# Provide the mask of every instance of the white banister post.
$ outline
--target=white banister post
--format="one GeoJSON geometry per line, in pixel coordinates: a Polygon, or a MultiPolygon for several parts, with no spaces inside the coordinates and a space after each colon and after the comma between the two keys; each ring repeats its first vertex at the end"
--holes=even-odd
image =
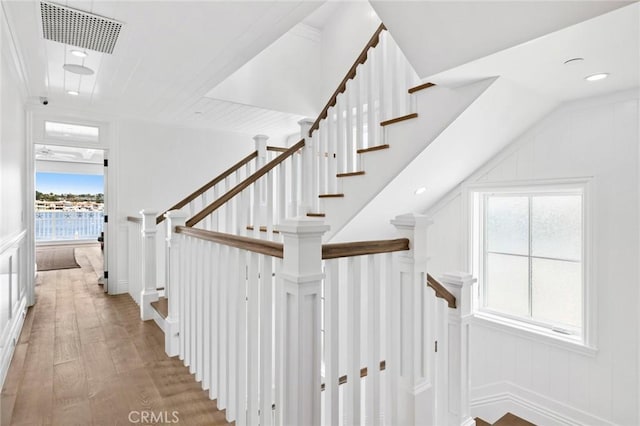
{"type": "Polygon", "coordinates": [[[433,342],[427,341],[429,328],[424,322],[433,317],[432,312],[426,312],[429,305],[426,301],[427,263],[427,229],[431,222],[426,216],[417,214],[407,214],[398,216],[391,222],[396,228],[401,238],[409,238],[411,250],[398,252],[395,257],[393,282],[400,286],[392,297],[398,298],[391,308],[392,324],[396,320],[395,352],[396,356],[392,358],[390,367],[396,381],[396,401],[393,414],[395,423],[411,425],[418,424],[434,424],[435,409],[434,404],[433,385],[428,378],[432,376],[428,369],[432,353],[433,342]]]}
{"type": "Polygon", "coordinates": [[[313,207],[315,203],[316,192],[313,187],[314,177],[313,178],[314,166],[313,168],[314,153],[313,138],[309,136],[309,131],[314,122],[311,118],[306,118],[299,121],[301,135],[301,139],[305,139],[305,145],[302,150],[301,185],[301,193],[300,204],[298,208],[298,215],[303,216],[313,211],[313,207]]]}
{"type": "Polygon", "coordinates": [[[140,213],[142,216],[142,250],[143,258],[142,277],[143,287],[141,292],[140,303],[141,316],[142,320],[148,320],[153,319],[153,309],[150,304],[158,300],[159,296],[156,287],[156,269],[157,257],[156,236],[157,232],[156,217],[157,212],[148,212],[143,209],[140,213]]]}
{"type": "Polygon", "coordinates": [[[283,391],[284,400],[282,410],[284,425],[319,425],[321,408],[321,328],[320,319],[321,283],[324,276],[322,269],[322,236],[330,228],[320,220],[298,218],[279,224],[279,230],[283,234],[284,254],[282,269],[280,274],[283,287],[283,306],[275,308],[283,310],[283,348],[284,352],[283,391]]]}
{"type": "Polygon", "coordinates": [[[471,274],[462,272],[453,272],[443,274],[440,280],[456,298],[456,310],[449,310],[449,378],[450,397],[448,406],[449,424],[468,426],[475,425],[475,421],[470,414],[469,388],[470,390],[469,371],[469,320],[472,314],[472,286],[477,281],[471,274]]]}
{"type": "Polygon", "coordinates": [[[168,300],[168,314],[165,320],[165,351],[168,356],[176,356],[179,352],[179,311],[181,302],[179,298],[178,286],[182,285],[180,278],[180,240],[176,237],[175,228],[178,226],[184,226],[188,217],[187,213],[180,210],[176,210],[165,213],[166,231],[166,244],[165,248],[166,258],[166,275],[165,294],[168,300]]]}
{"type": "MultiPolygon", "coordinates": [[[[256,209],[251,218],[248,218],[253,221],[254,231],[254,235],[258,236],[260,235],[259,230],[261,225],[267,225],[266,220],[267,215],[266,210],[266,178],[262,178],[255,182],[256,193],[254,209],[256,209]]],[[[258,154],[256,161],[256,170],[262,168],[267,162],[267,141],[270,137],[260,134],[253,137],[255,144],[255,149],[258,154]]]]}

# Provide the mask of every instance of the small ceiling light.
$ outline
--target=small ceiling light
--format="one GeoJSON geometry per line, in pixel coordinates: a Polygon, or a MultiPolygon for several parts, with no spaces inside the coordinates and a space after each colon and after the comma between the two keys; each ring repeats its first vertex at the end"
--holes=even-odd
{"type": "Polygon", "coordinates": [[[68,89],[67,94],[74,96],[78,96],[79,95],[79,91],[69,90],[68,89]]]}
{"type": "Polygon", "coordinates": [[[597,81],[605,79],[609,76],[609,73],[599,73],[595,74],[585,77],[585,80],[590,81],[590,82],[597,81]]]}
{"type": "Polygon", "coordinates": [[[566,65],[579,63],[585,60],[583,59],[585,58],[578,57],[574,57],[576,58],[572,58],[565,61],[564,64],[566,65]]]}
{"type": "Polygon", "coordinates": [[[71,50],[70,53],[74,56],[81,58],[85,58],[88,57],[88,53],[84,52],[86,51],[76,50],[71,50]]]}
{"type": "Polygon", "coordinates": [[[425,187],[421,187],[419,188],[414,191],[415,195],[419,195],[424,193],[424,191],[425,193],[427,188],[425,187]]]}
{"type": "Polygon", "coordinates": [[[93,70],[87,67],[81,65],[73,64],[64,64],[63,67],[66,71],[77,74],[82,75],[90,75],[95,74],[93,70]]]}
{"type": "Polygon", "coordinates": [[[201,111],[195,111],[195,114],[197,115],[201,115],[204,113],[201,111]]]}

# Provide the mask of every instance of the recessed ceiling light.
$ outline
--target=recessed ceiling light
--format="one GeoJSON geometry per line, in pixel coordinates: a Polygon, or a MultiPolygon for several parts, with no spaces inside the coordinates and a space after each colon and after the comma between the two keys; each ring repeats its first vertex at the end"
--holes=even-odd
{"type": "Polygon", "coordinates": [[[66,71],[68,71],[72,73],[83,75],[90,75],[95,74],[93,70],[87,67],[81,65],[73,64],[64,64],[63,67],[66,71]]]}
{"type": "Polygon", "coordinates": [[[595,74],[585,77],[585,80],[590,81],[590,82],[602,80],[607,78],[610,75],[607,73],[599,73],[595,74]]]}
{"type": "Polygon", "coordinates": [[[427,188],[425,187],[421,187],[419,188],[414,191],[415,195],[419,195],[424,193],[424,191],[425,193],[427,188]]]}
{"type": "Polygon", "coordinates": [[[74,96],[78,96],[79,94],[79,92],[78,91],[70,90],[66,92],[68,93],[67,94],[74,96]]]}
{"type": "Polygon", "coordinates": [[[197,115],[200,115],[204,113],[201,111],[195,111],[196,116],[197,115]]]}
{"type": "Polygon", "coordinates": [[[88,53],[84,52],[86,51],[76,50],[72,50],[69,52],[73,55],[77,57],[84,58],[88,57],[88,53]]]}

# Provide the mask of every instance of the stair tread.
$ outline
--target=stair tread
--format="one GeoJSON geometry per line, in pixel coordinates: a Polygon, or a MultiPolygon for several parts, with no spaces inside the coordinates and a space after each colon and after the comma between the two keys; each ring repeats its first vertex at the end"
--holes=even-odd
{"type": "Polygon", "coordinates": [[[157,301],[153,302],[151,302],[151,306],[158,312],[163,319],[166,319],[168,315],[168,299],[165,297],[160,297],[157,301]]]}
{"type": "Polygon", "coordinates": [[[494,424],[494,426],[536,426],[535,424],[527,421],[511,413],[507,413],[497,421],[494,424]]]}
{"type": "Polygon", "coordinates": [[[354,171],[356,172],[338,173],[336,176],[339,178],[345,177],[356,176],[364,175],[365,173],[365,171],[354,171]]]}
{"type": "Polygon", "coordinates": [[[307,213],[306,216],[311,217],[325,217],[325,213],[307,213]]]}
{"type": "MultiPolygon", "coordinates": [[[[259,229],[260,232],[267,232],[267,227],[265,226],[260,226],[259,229]]],[[[254,226],[252,225],[247,225],[246,228],[248,230],[254,230],[254,226]]],[[[278,234],[279,232],[280,231],[272,227],[272,231],[274,234],[278,234]]]]}
{"type": "Polygon", "coordinates": [[[380,126],[385,126],[393,124],[411,119],[419,117],[417,113],[412,113],[406,115],[387,120],[380,122],[380,126]]]}
{"type": "Polygon", "coordinates": [[[321,194],[320,193],[319,198],[335,198],[344,197],[344,193],[333,193],[331,194],[321,194]]]}
{"type": "Polygon", "coordinates": [[[427,83],[421,84],[412,88],[408,89],[408,93],[411,94],[416,92],[422,90],[435,86],[436,86],[436,84],[428,82],[427,83]]]}
{"type": "Polygon", "coordinates": [[[385,144],[381,145],[378,145],[366,148],[360,149],[357,150],[358,155],[359,154],[376,151],[390,148],[389,144],[385,144]]]}
{"type": "Polygon", "coordinates": [[[475,418],[476,426],[491,426],[491,424],[478,417],[475,418]]]}

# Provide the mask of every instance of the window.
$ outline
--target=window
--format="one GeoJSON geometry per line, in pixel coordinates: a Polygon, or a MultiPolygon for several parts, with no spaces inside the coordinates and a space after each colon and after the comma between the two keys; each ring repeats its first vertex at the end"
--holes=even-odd
{"type": "Polygon", "coordinates": [[[80,141],[99,142],[99,127],[67,123],[49,121],[45,121],[45,137],[57,139],[75,140],[80,141]]]}
{"type": "Polygon", "coordinates": [[[541,185],[536,187],[494,189],[474,192],[475,232],[474,238],[477,248],[474,258],[474,269],[479,277],[478,311],[507,321],[512,324],[520,324],[570,339],[585,341],[584,327],[585,323],[585,185],[541,185]]]}

